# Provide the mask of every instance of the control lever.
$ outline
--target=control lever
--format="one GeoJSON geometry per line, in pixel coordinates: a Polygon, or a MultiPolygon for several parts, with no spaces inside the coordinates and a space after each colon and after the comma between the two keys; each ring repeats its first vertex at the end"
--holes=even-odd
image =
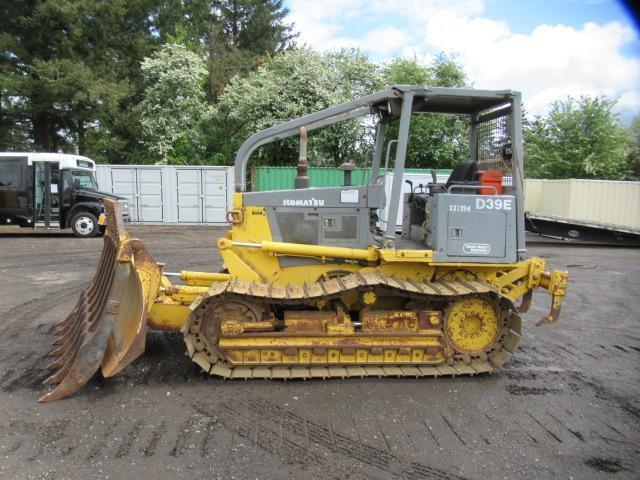
{"type": "Polygon", "coordinates": [[[412,201],[413,197],[413,182],[409,180],[405,180],[405,182],[409,184],[410,188],[410,195],[408,200],[411,201],[412,201]]]}
{"type": "Polygon", "coordinates": [[[405,180],[405,183],[408,183],[410,185],[411,193],[413,193],[413,182],[409,180],[405,180]]]}

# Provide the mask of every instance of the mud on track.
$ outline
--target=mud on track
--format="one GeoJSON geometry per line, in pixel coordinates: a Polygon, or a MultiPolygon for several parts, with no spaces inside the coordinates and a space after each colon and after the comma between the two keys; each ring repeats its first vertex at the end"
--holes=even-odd
{"type": "MultiPolygon", "coordinates": [[[[47,389],[41,385],[54,323],[70,311],[82,286],[91,279],[101,248],[100,239],[80,240],[64,234],[38,236],[15,229],[0,229],[0,412],[0,477],[5,478],[129,478],[142,475],[160,478],[358,478],[457,479],[506,478],[636,478],[640,463],[640,309],[638,305],[640,250],[569,246],[537,241],[529,244],[529,251],[571,271],[570,289],[559,325],[536,330],[531,324],[548,309],[548,297],[537,293],[527,319],[524,341],[509,365],[500,374],[470,378],[414,379],[360,379],[317,381],[225,381],[204,376],[185,355],[180,334],[150,333],[145,355],[118,376],[107,381],[97,377],[76,397],[43,406],[35,401],[47,389]]],[[[143,239],[157,260],[167,262],[167,270],[192,269],[216,270],[221,264],[214,245],[220,228],[133,227],[133,233],[143,239]]]]}

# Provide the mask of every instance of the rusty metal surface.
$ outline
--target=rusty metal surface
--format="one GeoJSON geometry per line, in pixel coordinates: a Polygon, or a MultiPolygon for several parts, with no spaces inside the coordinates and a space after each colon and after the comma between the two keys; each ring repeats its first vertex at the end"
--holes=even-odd
{"type": "Polygon", "coordinates": [[[286,333],[301,333],[314,334],[312,333],[325,334],[327,325],[335,321],[336,317],[335,313],[331,311],[315,311],[311,312],[301,311],[293,311],[289,310],[284,312],[284,324],[286,333]]]}
{"type": "Polygon", "coordinates": [[[535,325],[537,326],[541,326],[553,323],[558,320],[563,300],[565,296],[568,282],[568,272],[565,271],[554,270],[550,272],[544,272],[541,276],[541,285],[546,287],[552,297],[551,306],[549,314],[541,318],[535,325]]]}
{"type": "Polygon", "coordinates": [[[111,297],[111,287],[116,271],[116,260],[117,250],[110,238],[105,236],[103,250],[97,271],[91,283],[84,289],[76,306],[70,315],[59,324],[53,344],[57,347],[49,354],[57,358],[46,367],[57,371],[44,381],[45,384],[58,384],[54,389],[41,397],[38,401],[45,402],[61,399],[75,392],[87,382],[100,367],[111,331],[112,316],[103,321],[103,312],[111,297]]]}
{"type": "MultiPolygon", "coordinates": [[[[228,378],[295,378],[369,376],[450,376],[492,372],[508,361],[521,339],[521,321],[511,300],[497,292],[495,287],[485,282],[471,280],[463,281],[409,282],[374,272],[354,274],[313,284],[305,284],[303,288],[264,286],[236,280],[215,285],[192,306],[184,337],[189,356],[207,373],[228,378]],[[211,315],[224,319],[226,301],[261,304],[265,302],[286,310],[290,306],[311,305],[319,300],[338,299],[364,287],[378,289],[382,291],[424,301],[428,299],[452,300],[481,295],[490,295],[499,300],[503,317],[503,326],[497,341],[487,352],[476,356],[455,355],[452,349],[443,339],[440,315],[433,316],[427,311],[400,313],[374,313],[369,323],[403,317],[402,322],[414,321],[414,328],[431,327],[421,332],[410,333],[362,332],[353,334],[313,336],[306,325],[302,332],[278,332],[209,338],[204,329],[216,321],[211,315]]],[[[287,314],[297,321],[314,311],[305,311],[287,314]]],[[[319,312],[317,328],[325,321],[328,312],[319,312]]]]}
{"type": "Polygon", "coordinates": [[[119,203],[105,200],[105,211],[108,221],[101,258],[93,280],[83,291],[73,312],[60,323],[53,343],[56,347],[50,354],[56,358],[47,368],[57,370],[43,382],[49,384],[58,384],[53,390],[40,398],[41,402],[53,401],[71,395],[85,384],[101,367],[104,377],[114,376],[144,352],[147,329],[146,318],[149,304],[154,300],[160,282],[161,270],[139,240],[130,238],[123,226],[119,203]]]}
{"type": "Polygon", "coordinates": [[[411,333],[417,332],[426,333],[433,331],[435,326],[439,325],[441,313],[437,311],[429,311],[419,310],[415,311],[401,310],[366,310],[361,313],[362,332],[379,332],[396,333],[398,332],[411,333]]]}

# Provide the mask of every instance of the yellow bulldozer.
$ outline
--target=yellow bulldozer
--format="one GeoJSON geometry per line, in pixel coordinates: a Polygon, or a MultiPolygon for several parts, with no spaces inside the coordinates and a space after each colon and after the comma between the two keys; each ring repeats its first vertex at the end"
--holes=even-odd
{"type": "Polygon", "coordinates": [[[105,377],[114,376],[144,352],[148,328],[183,332],[187,355],[208,374],[229,378],[301,379],[338,377],[389,376],[427,377],[481,374],[497,370],[514,354],[522,335],[521,313],[529,308],[533,289],[544,288],[551,296],[551,310],[538,324],[556,322],[567,285],[567,271],[547,270],[544,260],[525,256],[523,197],[523,162],[521,96],[518,92],[399,85],[253,134],[241,146],[235,158],[233,207],[226,215],[231,227],[216,243],[224,262],[221,272],[165,272],[139,240],[128,235],[117,203],[104,200],[108,224],[102,255],[93,281],[82,292],[75,308],[57,327],[51,374],[44,383],[58,385],[39,400],[51,401],[67,397],[86,384],[99,368],[105,377]],[[363,125],[376,125],[369,181],[355,186],[351,180],[352,165],[345,164],[343,186],[310,189],[307,171],[307,132],[363,117],[363,125]],[[469,159],[456,166],[447,181],[440,182],[434,173],[426,183],[414,187],[403,181],[411,121],[415,115],[455,115],[468,121],[469,159]],[[298,135],[301,144],[294,189],[266,192],[248,192],[246,171],[251,154],[264,144],[298,135]]]}

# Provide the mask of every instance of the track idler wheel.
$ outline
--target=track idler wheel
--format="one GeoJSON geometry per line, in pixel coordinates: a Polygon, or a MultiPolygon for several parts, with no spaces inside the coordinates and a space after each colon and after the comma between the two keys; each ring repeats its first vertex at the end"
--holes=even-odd
{"type": "Polygon", "coordinates": [[[472,356],[488,351],[498,339],[502,326],[502,322],[499,308],[494,302],[486,298],[474,297],[457,300],[447,309],[445,319],[445,331],[448,339],[455,351],[472,356]]]}
{"type": "Polygon", "coordinates": [[[188,352],[194,362],[198,364],[208,374],[211,368],[223,355],[218,349],[218,343],[221,336],[228,332],[241,332],[244,325],[258,325],[262,324],[263,315],[257,306],[249,302],[238,299],[219,298],[209,299],[203,298],[200,304],[194,307],[185,326],[183,333],[188,352]]]}

